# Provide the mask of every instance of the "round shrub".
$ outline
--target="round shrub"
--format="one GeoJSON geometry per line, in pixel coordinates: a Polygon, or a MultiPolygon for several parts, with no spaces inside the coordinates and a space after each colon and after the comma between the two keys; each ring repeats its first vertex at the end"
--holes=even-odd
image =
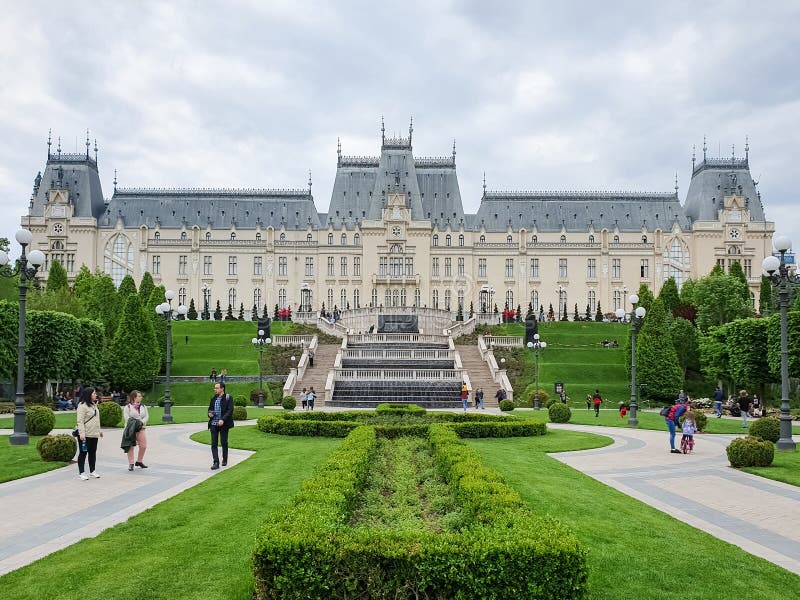
{"type": "Polygon", "coordinates": [[[234,406],[237,407],[246,407],[247,405],[247,401],[245,397],[241,395],[234,397],[234,406]]]}
{"type": "Polygon", "coordinates": [[[26,410],[26,432],[30,435],[47,435],[54,428],[55,422],[55,416],[53,411],[49,407],[36,405],[31,407],[26,410]]]}
{"type": "Polygon", "coordinates": [[[705,431],[708,419],[706,413],[695,411],[695,421],[698,431],[701,432],[705,431]]]}
{"type": "Polygon", "coordinates": [[[44,461],[53,461],[68,462],[72,460],[77,451],[77,440],[71,435],[63,434],[57,435],[48,435],[40,439],[36,447],[38,453],[44,461]]]}
{"type": "MultiPolygon", "coordinates": [[[[525,395],[530,402],[530,406],[534,406],[535,394],[535,384],[529,384],[526,388],[526,393],[525,395]]],[[[549,393],[545,390],[540,388],[538,392],[539,399],[540,405],[544,406],[548,406],[548,402],[550,401],[550,397],[549,393]]]]}
{"type": "Polygon", "coordinates": [[[296,399],[292,396],[284,396],[281,403],[283,408],[287,410],[294,410],[296,406],[296,399]]]}
{"type": "Polygon", "coordinates": [[[233,417],[234,421],[242,421],[248,419],[247,410],[245,406],[235,405],[233,409],[233,417]]]}
{"type": "Polygon", "coordinates": [[[550,421],[554,423],[568,423],[571,417],[571,411],[568,406],[560,402],[557,402],[552,404],[548,410],[550,421]]]}
{"type": "Polygon", "coordinates": [[[749,435],[760,438],[774,443],[778,441],[780,437],[780,420],[775,417],[765,417],[752,422],[749,428],[749,435]]]}
{"type": "Polygon", "coordinates": [[[514,402],[508,399],[505,399],[500,401],[499,406],[500,410],[505,412],[509,412],[514,410],[514,402]]]}
{"type": "Polygon", "coordinates": [[[734,439],[726,449],[727,456],[731,466],[738,468],[757,466],[763,467],[768,466],[773,462],[774,456],[775,448],[772,442],[766,441],[750,436],[747,437],[734,439]]]}
{"type": "Polygon", "coordinates": [[[123,416],[122,408],[115,402],[104,402],[99,405],[100,426],[109,427],[115,427],[119,426],[123,416]]]}

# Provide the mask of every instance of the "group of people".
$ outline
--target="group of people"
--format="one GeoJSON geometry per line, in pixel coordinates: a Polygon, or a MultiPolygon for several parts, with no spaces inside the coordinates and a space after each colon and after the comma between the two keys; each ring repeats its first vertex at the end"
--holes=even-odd
{"type": "Polygon", "coordinates": [[[57,392],[54,398],[54,403],[56,411],[63,410],[73,410],[77,408],[77,401],[73,399],[71,391],[67,390],[68,391],[61,391],[57,392]]]}
{"type": "Polygon", "coordinates": [[[316,398],[316,394],[312,385],[307,390],[304,386],[301,391],[300,398],[302,410],[314,410],[314,403],[316,398]]]}
{"type": "Polygon", "coordinates": [[[695,415],[691,402],[681,389],[681,395],[676,403],[661,410],[664,417],[670,437],[670,453],[685,454],[692,453],[695,445],[694,436],[697,430],[695,415]],[[680,445],[680,449],[676,448],[675,441],[676,433],[679,428],[682,432],[682,437],[680,445]],[[679,421],[682,416],[684,421],[679,421]]]}
{"type": "MultiPolygon", "coordinates": [[[[484,409],[484,393],[481,386],[474,391],[474,407],[477,409],[484,409]]],[[[460,395],[463,410],[466,414],[469,402],[469,392],[466,383],[462,383],[460,395]]],[[[502,391],[503,397],[505,393],[502,389],[497,391],[499,395],[502,391]]],[[[500,399],[498,396],[498,403],[500,399]]]]}
{"type": "Polygon", "coordinates": [[[614,340],[610,341],[606,339],[604,340],[603,340],[602,344],[604,348],[618,348],[619,345],[617,340],[614,340]]]}
{"type": "Polygon", "coordinates": [[[211,370],[209,378],[211,381],[216,383],[218,381],[224,383],[226,382],[228,376],[227,369],[222,368],[219,372],[215,369],[211,370]]]}

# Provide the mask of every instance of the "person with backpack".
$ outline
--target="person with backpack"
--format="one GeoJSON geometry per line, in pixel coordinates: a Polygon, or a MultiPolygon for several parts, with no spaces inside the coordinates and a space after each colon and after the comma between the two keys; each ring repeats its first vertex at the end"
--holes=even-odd
{"type": "Polygon", "coordinates": [[[593,403],[596,417],[599,417],[600,406],[602,402],[602,398],[598,389],[597,388],[593,396],[593,403]]]}
{"type": "Polygon", "coordinates": [[[232,416],[233,412],[233,401],[231,396],[226,393],[225,381],[216,382],[214,389],[215,393],[209,404],[208,411],[208,428],[211,433],[211,448],[213,461],[211,469],[216,470],[220,468],[220,463],[218,453],[218,444],[222,445],[222,466],[226,466],[228,457],[228,432],[234,425],[232,416]]]}
{"type": "Polygon", "coordinates": [[[670,436],[670,452],[680,454],[680,450],[676,449],[675,442],[676,429],[681,427],[679,419],[690,407],[690,403],[678,403],[672,406],[665,406],[660,413],[662,416],[666,410],[665,420],[670,436]]]}

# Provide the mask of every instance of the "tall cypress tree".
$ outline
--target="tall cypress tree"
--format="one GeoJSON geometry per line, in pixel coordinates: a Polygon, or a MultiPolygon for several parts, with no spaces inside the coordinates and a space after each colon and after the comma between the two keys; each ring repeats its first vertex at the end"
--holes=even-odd
{"type": "Polygon", "coordinates": [[[665,402],[673,400],[683,385],[683,374],[670,335],[672,318],[667,313],[661,300],[657,298],[652,304],[645,317],[643,326],[637,337],[636,358],[637,382],[642,384],[642,394],[652,400],[665,402]]]}
{"type": "Polygon", "coordinates": [[[153,288],[147,303],[143,308],[145,315],[150,319],[155,336],[157,351],[160,358],[159,369],[163,368],[166,363],[166,351],[167,325],[165,319],[155,311],[155,307],[165,301],[165,288],[162,284],[153,288]]]}
{"type": "MultiPolygon", "coordinates": [[[[642,306],[649,311],[655,299],[654,295],[647,284],[642,283],[639,288],[637,293],[639,297],[638,306],[642,306]]],[[[627,313],[628,308],[623,306],[627,313]]]]}
{"type": "Polygon", "coordinates": [[[741,289],[742,297],[748,305],[752,305],[750,295],[749,284],[741,265],[738,261],[734,261],[729,268],[729,275],[734,277],[744,284],[741,289]]]}
{"type": "MultiPolygon", "coordinates": [[[[131,275],[126,275],[121,282],[117,292],[120,297],[121,303],[124,307],[124,303],[128,295],[137,293],[136,285],[131,275]]],[[[140,300],[141,303],[141,297],[140,300]]]]}
{"type": "Polygon", "coordinates": [[[217,300],[215,310],[213,314],[214,314],[214,320],[218,321],[222,320],[222,311],[221,309],[219,300],[217,300]]]}
{"type": "Polygon", "coordinates": [[[50,267],[46,287],[46,292],[54,292],[68,289],[67,273],[59,261],[55,260],[50,265],[50,267]]]}
{"type": "Polygon", "coordinates": [[[680,297],[676,282],[674,277],[669,277],[662,287],[658,297],[662,300],[664,307],[668,314],[674,315],[675,308],[680,304],[680,297]]]}
{"type": "Polygon", "coordinates": [[[140,299],[143,305],[147,304],[149,301],[151,293],[155,286],[152,277],[150,273],[146,271],[143,275],[139,287],[139,293],[140,299]]]}
{"type": "Polygon", "coordinates": [[[190,299],[190,304],[188,308],[187,315],[186,315],[188,320],[197,320],[198,315],[193,298],[190,299]]]}
{"type": "Polygon", "coordinates": [[[125,390],[147,387],[150,378],[156,375],[160,361],[151,319],[145,315],[138,294],[132,294],[127,297],[118,328],[111,344],[109,362],[109,378],[113,387],[125,390]]]}
{"type": "Polygon", "coordinates": [[[768,316],[773,313],[775,309],[774,302],[774,297],[773,290],[770,279],[766,276],[762,274],[759,296],[759,311],[762,316],[768,316]]]}
{"type": "Polygon", "coordinates": [[[106,333],[107,339],[113,339],[119,322],[120,304],[120,299],[111,277],[103,273],[99,273],[94,276],[94,281],[91,287],[91,291],[85,304],[88,316],[103,323],[106,333]]]}

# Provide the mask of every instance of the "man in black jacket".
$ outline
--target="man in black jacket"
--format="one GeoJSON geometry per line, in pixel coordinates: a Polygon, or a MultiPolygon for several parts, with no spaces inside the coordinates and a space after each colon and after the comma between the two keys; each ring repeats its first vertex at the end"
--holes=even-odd
{"type": "Polygon", "coordinates": [[[218,440],[222,446],[222,466],[227,466],[228,450],[228,430],[234,426],[232,415],[233,411],[233,401],[230,395],[226,394],[224,382],[217,382],[214,388],[215,393],[210,402],[208,410],[209,421],[208,426],[211,432],[211,446],[213,461],[211,468],[213,470],[219,469],[220,465],[218,453],[218,440]]]}

